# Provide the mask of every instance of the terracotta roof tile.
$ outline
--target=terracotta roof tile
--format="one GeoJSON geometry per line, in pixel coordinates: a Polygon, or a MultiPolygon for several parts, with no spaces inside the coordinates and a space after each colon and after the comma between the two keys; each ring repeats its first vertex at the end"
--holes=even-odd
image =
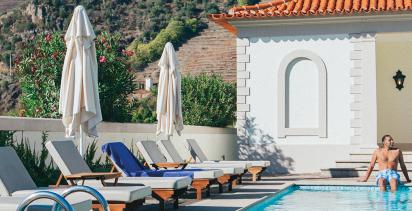
{"type": "Polygon", "coordinates": [[[213,14],[209,15],[209,19],[210,19],[221,25],[235,34],[237,29],[228,23],[229,20],[251,19],[270,18],[278,18],[286,16],[293,16],[297,17],[302,16],[330,16],[337,15],[341,16],[360,15],[367,13],[385,12],[408,11],[412,11],[412,0],[274,0],[270,2],[258,4],[250,6],[233,7],[228,14],[213,14]]]}

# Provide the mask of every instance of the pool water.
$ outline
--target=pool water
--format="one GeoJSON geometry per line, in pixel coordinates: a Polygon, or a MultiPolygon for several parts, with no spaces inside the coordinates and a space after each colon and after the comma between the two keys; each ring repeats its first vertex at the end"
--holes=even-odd
{"type": "Polygon", "coordinates": [[[373,186],[298,186],[294,185],[284,190],[274,196],[263,201],[247,209],[249,211],[258,211],[262,210],[266,211],[279,210],[319,211],[328,210],[341,211],[345,210],[368,211],[383,210],[387,211],[391,210],[412,210],[412,194],[408,187],[400,187],[398,191],[394,193],[388,192],[381,192],[378,187],[373,186]]]}

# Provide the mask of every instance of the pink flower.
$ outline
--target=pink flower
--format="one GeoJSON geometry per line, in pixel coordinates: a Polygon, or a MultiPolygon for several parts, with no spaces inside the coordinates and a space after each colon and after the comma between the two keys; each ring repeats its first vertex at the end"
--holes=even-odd
{"type": "Polygon", "coordinates": [[[30,40],[34,40],[35,38],[34,34],[33,36],[32,34],[29,38],[30,40]]]}
{"type": "Polygon", "coordinates": [[[108,59],[104,56],[100,56],[99,59],[100,64],[101,63],[105,63],[107,60],[108,59]]]}
{"type": "Polygon", "coordinates": [[[133,56],[134,52],[132,51],[127,50],[123,49],[122,52],[123,54],[129,57],[133,56]]]}
{"type": "Polygon", "coordinates": [[[110,45],[108,43],[104,43],[105,48],[108,49],[110,48],[110,45]]]}
{"type": "Polygon", "coordinates": [[[58,52],[54,52],[51,57],[54,59],[56,59],[58,55],[58,52]]]}
{"type": "Polygon", "coordinates": [[[52,38],[51,33],[50,35],[49,32],[45,37],[45,39],[48,43],[52,38]]]}

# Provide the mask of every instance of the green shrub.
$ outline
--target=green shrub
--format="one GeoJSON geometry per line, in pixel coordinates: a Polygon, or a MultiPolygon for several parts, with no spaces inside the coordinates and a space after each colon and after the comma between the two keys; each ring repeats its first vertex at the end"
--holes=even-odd
{"type": "MultiPolygon", "coordinates": [[[[65,50],[65,43],[62,37],[58,32],[53,34],[44,34],[37,36],[30,40],[25,44],[25,51],[20,61],[17,66],[22,93],[20,100],[26,116],[37,117],[46,117],[55,118],[60,117],[58,110],[59,94],[61,75],[64,60],[65,50]]],[[[128,113],[128,103],[127,96],[135,90],[134,75],[131,71],[127,62],[128,56],[131,56],[130,52],[122,50],[120,46],[120,34],[111,35],[107,33],[103,33],[97,37],[96,48],[98,66],[99,94],[103,119],[106,121],[117,121],[119,122],[130,121],[130,116],[128,113]]]]}
{"type": "Polygon", "coordinates": [[[220,76],[214,75],[207,75],[203,74],[198,76],[185,76],[182,80],[182,107],[184,124],[191,125],[222,127],[228,126],[235,121],[236,101],[236,88],[234,84],[224,82],[220,76]]]}
{"type": "Polygon", "coordinates": [[[257,4],[261,1],[259,0],[237,0],[239,6],[252,5],[257,4]]]}
{"type": "Polygon", "coordinates": [[[132,109],[132,122],[141,123],[155,123],[156,121],[156,95],[154,95],[142,99],[140,100],[134,100],[131,107],[132,109]]]}
{"type": "Polygon", "coordinates": [[[36,150],[31,148],[30,143],[28,139],[19,141],[14,143],[14,148],[22,161],[25,167],[38,186],[47,186],[56,182],[60,172],[53,166],[52,162],[46,163],[46,160],[48,156],[48,151],[45,147],[45,143],[47,142],[48,135],[43,131],[42,136],[41,148],[39,152],[36,152],[36,150]]]}
{"type": "Polygon", "coordinates": [[[186,20],[172,20],[165,29],[161,30],[161,32],[157,35],[155,39],[146,44],[144,44],[136,40],[130,45],[128,49],[134,51],[134,55],[131,59],[131,62],[136,64],[136,68],[141,68],[145,67],[148,63],[153,62],[160,58],[164,47],[167,42],[171,42],[175,47],[179,46],[188,39],[196,34],[203,26],[201,22],[196,19],[188,19],[186,20]]]}
{"type": "Polygon", "coordinates": [[[112,164],[109,161],[107,157],[104,163],[101,162],[101,157],[100,155],[97,159],[96,156],[96,152],[99,150],[97,144],[97,140],[95,139],[87,146],[85,156],[84,154],[84,159],[90,168],[93,172],[109,172],[112,164]]]}
{"type": "MultiPolygon", "coordinates": [[[[232,83],[224,82],[220,76],[216,75],[208,75],[204,74],[199,76],[183,76],[182,81],[182,108],[184,124],[189,125],[220,127],[225,127],[235,122],[236,100],[236,86],[232,83]]],[[[157,121],[156,116],[156,104],[157,88],[153,88],[152,90],[151,96],[138,100],[134,100],[131,107],[132,111],[132,122],[145,123],[154,123],[157,121]]]]}
{"type": "Polygon", "coordinates": [[[217,4],[215,3],[207,3],[205,6],[205,13],[208,14],[216,14],[220,12],[220,10],[217,4]]]}

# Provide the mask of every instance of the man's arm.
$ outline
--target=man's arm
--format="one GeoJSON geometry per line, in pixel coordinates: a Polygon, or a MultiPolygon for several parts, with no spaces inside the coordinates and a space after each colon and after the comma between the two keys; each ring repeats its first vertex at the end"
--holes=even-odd
{"type": "Polygon", "coordinates": [[[363,178],[362,178],[358,181],[362,182],[366,182],[369,178],[374,168],[377,158],[377,154],[378,150],[375,150],[373,154],[371,159],[370,166],[369,166],[367,171],[363,178]]]}
{"type": "Polygon", "coordinates": [[[409,178],[406,166],[404,162],[403,155],[401,150],[399,150],[399,161],[401,169],[406,179],[406,180],[408,183],[412,181],[409,178]]]}

